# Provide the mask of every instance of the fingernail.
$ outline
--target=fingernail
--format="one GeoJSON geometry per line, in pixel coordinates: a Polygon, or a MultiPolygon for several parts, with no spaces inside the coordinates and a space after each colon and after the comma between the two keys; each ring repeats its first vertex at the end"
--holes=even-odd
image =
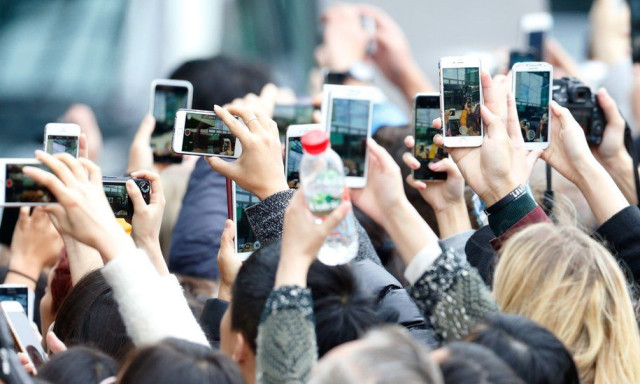
{"type": "Polygon", "coordinates": [[[214,106],[214,110],[222,108],[218,105],[216,104],[215,104],[214,106]]]}
{"type": "Polygon", "coordinates": [[[35,150],[36,157],[37,156],[44,154],[44,151],[43,151],[39,149],[35,150]]]}

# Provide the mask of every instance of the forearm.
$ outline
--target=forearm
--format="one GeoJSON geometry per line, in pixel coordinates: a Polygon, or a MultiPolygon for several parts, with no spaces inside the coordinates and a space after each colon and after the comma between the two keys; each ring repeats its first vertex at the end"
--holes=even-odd
{"type": "Polygon", "coordinates": [[[444,239],[455,235],[472,229],[466,205],[463,200],[461,203],[442,210],[435,210],[435,214],[439,229],[440,238],[444,239]]]}
{"type": "Polygon", "coordinates": [[[9,269],[4,282],[6,284],[13,284],[26,285],[28,289],[35,291],[36,287],[36,283],[39,278],[42,268],[40,264],[32,262],[25,256],[17,253],[13,253],[10,260],[9,269]],[[27,275],[25,277],[21,274],[27,275]]]}
{"type": "Polygon", "coordinates": [[[586,199],[600,226],[617,213],[626,208],[629,204],[625,197],[612,178],[600,164],[594,161],[592,164],[581,167],[576,184],[586,199]]]}
{"type": "Polygon", "coordinates": [[[156,270],[160,276],[166,276],[170,274],[161,249],[160,243],[158,238],[150,238],[146,239],[136,239],[136,245],[147,253],[151,262],[156,270]]]}
{"type": "Polygon", "coordinates": [[[68,260],[72,283],[74,285],[84,276],[89,273],[104,266],[100,253],[96,250],[88,246],[78,242],[67,236],[63,236],[66,252],[66,256],[68,260]]]}
{"type": "Polygon", "coordinates": [[[625,153],[613,160],[606,162],[602,162],[602,164],[624,196],[630,204],[637,205],[638,203],[635,185],[634,169],[633,160],[628,154],[625,153]]]}
{"type": "Polygon", "coordinates": [[[386,231],[390,236],[397,248],[404,262],[408,265],[418,253],[428,245],[438,240],[436,235],[411,204],[405,198],[400,205],[390,211],[386,221],[383,224],[386,231]]]}
{"type": "Polygon", "coordinates": [[[412,103],[415,94],[422,92],[433,92],[437,90],[424,75],[415,61],[412,58],[407,66],[406,71],[400,74],[396,84],[401,90],[409,102],[412,103]]]}

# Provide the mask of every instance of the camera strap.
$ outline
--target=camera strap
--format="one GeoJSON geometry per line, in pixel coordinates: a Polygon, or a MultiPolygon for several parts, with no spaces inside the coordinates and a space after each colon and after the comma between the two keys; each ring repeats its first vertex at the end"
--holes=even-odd
{"type": "Polygon", "coordinates": [[[635,188],[638,205],[640,208],[640,176],[638,173],[638,158],[631,131],[629,124],[625,120],[625,127],[624,140],[626,149],[632,158],[633,164],[633,168],[635,188]]]}
{"type": "Polygon", "coordinates": [[[554,204],[554,192],[552,188],[552,169],[550,165],[546,162],[546,188],[544,192],[544,198],[542,204],[542,208],[547,216],[552,217],[552,215],[554,204]]]}

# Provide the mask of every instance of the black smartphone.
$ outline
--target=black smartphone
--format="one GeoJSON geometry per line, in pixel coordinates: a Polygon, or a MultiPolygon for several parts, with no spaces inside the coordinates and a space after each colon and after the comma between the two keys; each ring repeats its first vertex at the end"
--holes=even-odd
{"type": "Polygon", "coordinates": [[[154,116],[156,123],[154,131],[151,138],[151,145],[153,152],[154,162],[161,163],[178,163],[182,162],[182,155],[172,152],[172,141],[174,124],[177,110],[184,108],[191,108],[192,103],[193,87],[189,81],[176,80],[156,79],[151,83],[150,113],[154,116]]]}
{"type": "MultiPolygon", "coordinates": [[[[122,218],[129,219],[133,217],[134,209],[133,204],[128,194],[126,187],[126,182],[130,178],[108,177],[103,177],[103,188],[108,201],[116,218],[122,218]]],[[[147,204],[149,203],[151,189],[149,181],[144,179],[132,178],[142,193],[144,199],[147,204]]]]}
{"type": "Polygon", "coordinates": [[[429,169],[429,164],[445,158],[448,156],[447,152],[433,143],[433,139],[436,134],[441,133],[441,130],[434,128],[432,123],[434,119],[440,117],[440,95],[437,93],[420,93],[415,96],[414,101],[414,134],[415,142],[413,152],[414,156],[420,163],[420,168],[413,171],[413,176],[415,180],[423,180],[427,181],[444,180],[447,178],[446,172],[435,172],[429,169]]]}
{"type": "Polygon", "coordinates": [[[525,62],[531,62],[535,61],[535,56],[532,49],[526,50],[511,50],[509,57],[509,69],[511,69],[515,64],[525,62]]]}
{"type": "Polygon", "coordinates": [[[634,63],[640,63],[640,0],[629,0],[631,13],[631,33],[632,55],[634,63]]]}

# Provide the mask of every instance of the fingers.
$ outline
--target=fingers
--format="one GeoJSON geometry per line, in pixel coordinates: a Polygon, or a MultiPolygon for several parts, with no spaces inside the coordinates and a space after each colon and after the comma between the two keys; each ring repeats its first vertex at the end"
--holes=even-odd
{"type": "Polygon", "coordinates": [[[493,113],[487,106],[483,105],[481,111],[482,120],[483,120],[487,136],[490,137],[498,135],[504,131],[504,127],[502,123],[500,118],[493,113]]]}
{"type": "Polygon", "coordinates": [[[235,180],[236,176],[236,165],[232,162],[227,162],[220,158],[216,157],[206,157],[205,159],[212,169],[228,178],[235,180]]]}
{"type": "Polygon", "coordinates": [[[415,189],[420,190],[425,190],[427,187],[426,183],[425,183],[421,181],[415,180],[412,174],[410,174],[406,177],[406,181],[408,185],[415,189]]]}
{"type": "Polygon", "coordinates": [[[374,156],[379,163],[379,165],[382,171],[387,171],[396,168],[400,169],[389,153],[382,147],[378,144],[370,137],[367,141],[367,145],[370,151],[370,156],[374,156]]]}
{"type": "Polygon", "coordinates": [[[156,120],[151,114],[147,114],[143,119],[137,131],[135,139],[145,139],[149,141],[155,129],[156,120]]]}
{"type": "Polygon", "coordinates": [[[507,132],[513,143],[521,142],[524,143],[520,127],[519,119],[516,106],[515,99],[512,93],[509,92],[507,95],[507,132]]]}
{"type": "Polygon", "coordinates": [[[433,120],[432,123],[433,128],[442,130],[442,125],[441,118],[437,118],[433,120]]]}
{"type": "Polygon", "coordinates": [[[409,149],[411,149],[413,148],[415,144],[415,140],[413,136],[411,135],[409,135],[405,137],[404,142],[405,146],[409,149]]]}
{"type": "Polygon", "coordinates": [[[161,179],[158,173],[150,171],[144,170],[131,173],[131,177],[144,179],[150,182],[151,191],[150,198],[150,204],[164,204],[165,200],[163,191],[163,187],[161,179]]]}
{"type": "MultiPolygon", "coordinates": [[[[231,106],[227,108],[228,113],[239,116],[244,121],[244,125],[248,128],[248,131],[252,132],[268,128],[262,126],[262,123],[258,117],[258,113],[257,113],[252,109],[244,107],[235,106],[231,106]]],[[[239,125],[243,125],[243,124],[234,118],[235,124],[239,125]]],[[[247,136],[251,136],[248,133],[247,136]]]]}
{"type": "Polygon", "coordinates": [[[603,109],[608,126],[613,125],[616,129],[623,130],[626,124],[624,119],[620,113],[617,105],[614,99],[610,96],[608,92],[605,88],[601,88],[597,93],[598,103],[603,109]]]}
{"type": "Polygon", "coordinates": [[[76,181],[84,181],[88,180],[88,174],[86,170],[79,161],[69,154],[67,153],[61,153],[54,155],[56,157],[67,166],[74,176],[76,181]]]}
{"type": "Polygon", "coordinates": [[[420,162],[411,154],[412,153],[406,152],[402,154],[402,159],[405,165],[407,165],[410,169],[415,170],[419,169],[420,167],[420,162]]]}
{"type": "Polygon", "coordinates": [[[330,215],[326,216],[324,221],[320,224],[325,235],[328,236],[348,214],[352,207],[350,202],[344,201],[330,215]]]}
{"type": "Polygon", "coordinates": [[[448,178],[463,178],[456,164],[449,158],[444,158],[439,161],[430,163],[429,165],[429,169],[435,172],[446,172],[448,178]]]}
{"type": "Polygon", "coordinates": [[[79,161],[86,170],[88,174],[88,180],[96,186],[101,187],[102,185],[102,172],[100,168],[94,163],[90,160],[85,158],[80,158],[79,161]]]}
{"type": "Polygon", "coordinates": [[[67,348],[65,344],[61,341],[53,331],[49,331],[46,336],[46,342],[48,347],[51,354],[55,354],[63,352],[67,350],[67,348]]]}
{"type": "Polygon", "coordinates": [[[134,206],[134,213],[136,210],[143,209],[147,205],[143,197],[142,193],[133,180],[127,180],[126,185],[127,192],[134,206]]]}
{"type": "Polygon", "coordinates": [[[85,133],[81,133],[80,137],[79,138],[79,151],[78,153],[79,157],[84,158],[89,158],[89,151],[87,137],[85,133]]]}
{"type": "Polygon", "coordinates": [[[74,176],[70,169],[57,157],[51,155],[40,150],[36,150],[35,154],[37,159],[49,168],[58,179],[65,185],[73,185],[76,181],[74,176]]]}
{"type": "Polygon", "coordinates": [[[56,197],[57,201],[63,204],[69,201],[66,190],[67,189],[63,182],[50,172],[48,172],[39,168],[29,166],[23,167],[23,172],[29,177],[38,183],[46,187],[56,197]]]}
{"type": "MultiPolygon", "coordinates": [[[[249,139],[250,132],[248,127],[244,124],[240,122],[227,110],[221,107],[216,105],[214,107],[214,111],[220,118],[229,128],[232,134],[238,138],[242,142],[244,146],[249,139]]],[[[237,110],[242,109],[244,112],[244,108],[236,107],[228,107],[237,110]]]]}
{"type": "Polygon", "coordinates": [[[264,112],[267,116],[272,117],[279,92],[278,87],[271,83],[267,83],[262,89],[259,97],[264,108],[264,112]]]}
{"type": "Polygon", "coordinates": [[[498,104],[495,98],[494,90],[493,81],[490,75],[486,72],[482,70],[481,75],[481,82],[482,90],[484,101],[484,105],[489,108],[492,112],[497,113],[498,109],[498,104]]]}
{"type": "Polygon", "coordinates": [[[27,224],[30,219],[30,207],[26,206],[22,206],[24,207],[20,207],[18,221],[18,225],[21,224],[27,224]]]}

